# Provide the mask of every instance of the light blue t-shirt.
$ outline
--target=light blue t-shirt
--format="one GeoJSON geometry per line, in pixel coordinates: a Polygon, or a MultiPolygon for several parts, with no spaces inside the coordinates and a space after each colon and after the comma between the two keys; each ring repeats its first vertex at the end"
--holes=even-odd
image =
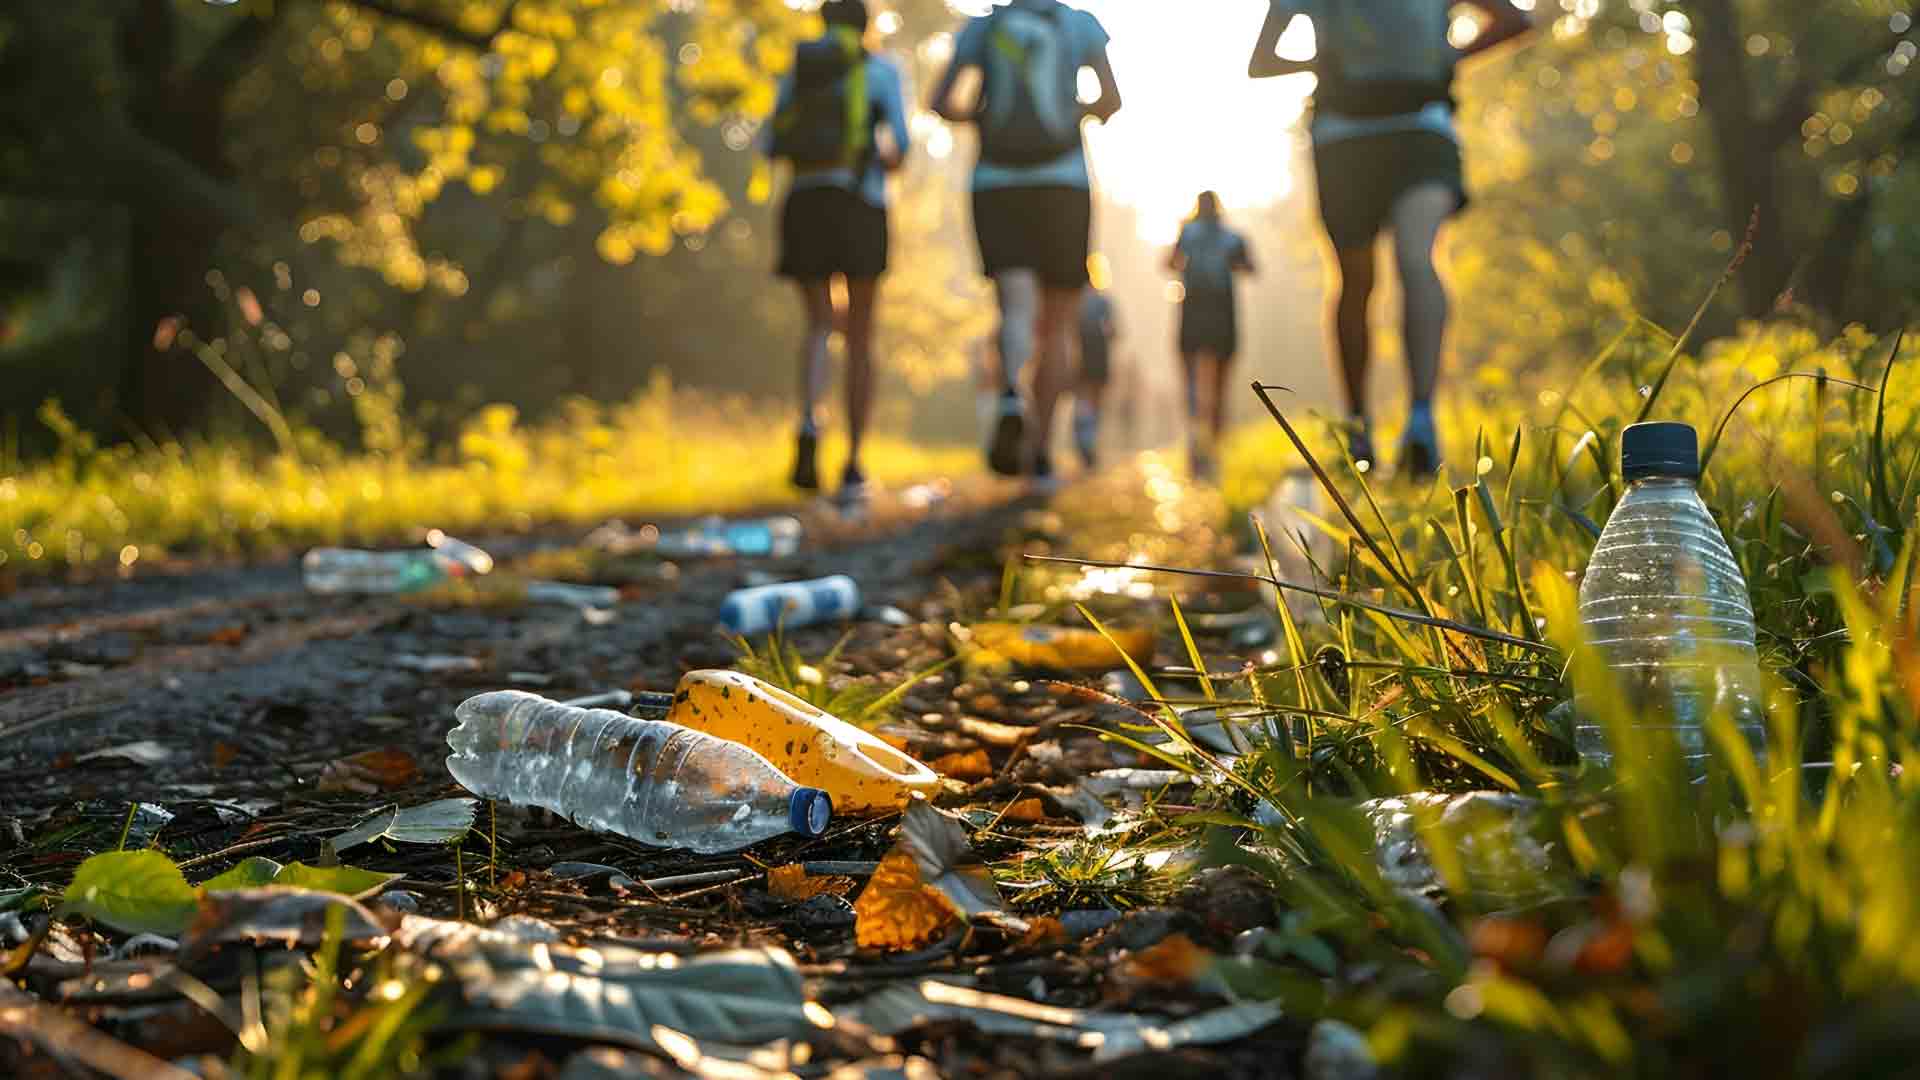
{"type": "MultiPolygon", "coordinates": [[[[904,78],[899,67],[887,57],[869,56],[865,62],[870,109],[876,125],[884,124],[890,130],[895,147],[903,158],[910,148],[910,135],[906,117],[904,78]]],[[[868,204],[884,210],[888,204],[887,172],[876,157],[868,163],[857,182],[852,168],[822,169],[795,173],[789,191],[831,188],[854,191],[868,204]]],[[[790,103],[795,90],[793,74],[789,73],[780,84],[776,113],[790,103]]],[[[769,122],[762,136],[762,152],[771,148],[773,132],[769,122]]]]}
{"type": "Polygon", "coordinates": [[[1235,270],[1245,265],[1250,257],[1246,240],[1219,220],[1197,218],[1184,224],[1175,247],[1187,259],[1182,281],[1188,295],[1233,295],[1235,270]]]}
{"type": "MultiPolygon", "coordinates": [[[[1039,165],[1011,166],[980,161],[973,172],[971,186],[973,192],[1019,187],[1064,187],[1091,189],[1091,180],[1084,144],[1053,161],[1039,165]]],[[[1065,10],[1058,16],[1079,68],[1087,67],[1105,48],[1111,38],[1095,16],[1055,1],[1050,7],[1065,10]]],[[[955,45],[953,62],[960,67],[984,67],[990,45],[989,26],[992,15],[971,18],[960,34],[955,45]]]]}

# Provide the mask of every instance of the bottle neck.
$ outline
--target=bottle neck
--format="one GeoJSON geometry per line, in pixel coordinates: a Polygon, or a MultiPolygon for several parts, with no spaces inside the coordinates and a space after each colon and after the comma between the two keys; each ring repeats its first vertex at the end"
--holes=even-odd
{"type": "Polygon", "coordinates": [[[1630,482],[1630,488],[1644,488],[1674,490],[1679,489],[1696,489],[1697,481],[1691,478],[1670,476],[1655,475],[1638,478],[1630,482]]]}

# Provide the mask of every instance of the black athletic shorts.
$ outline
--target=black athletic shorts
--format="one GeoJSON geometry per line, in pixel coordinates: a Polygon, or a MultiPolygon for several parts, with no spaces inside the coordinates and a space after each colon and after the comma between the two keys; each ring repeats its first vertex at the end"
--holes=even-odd
{"type": "Polygon", "coordinates": [[[793,190],[785,201],[781,217],[781,249],[777,274],[801,282],[825,280],[838,273],[854,280],[876,279],[888,268],[889,238],[887,211],[873,206],[852,192],[832,187],[793,190]]]}
{"type": "Polygon", "coordinates": [[[1389,222],[1393,207],[1404,194],[1424,184],[1436,183],[1451,189],[1457,197],[1456,213],[1468,204],[1459,145],[1452,139],[1432,131],[1408,131],[1369,135],[1313,147],[1321,214],[1329,236],[1338,251],[1369,247],[1389,222]]]}
{"type": "Polygon", "coordinates": [[[1082,336],[1079,377],[1084,382],[1091,384],[1104,384],[1109,381],[1111,372],[1110,347],[1103,338],[1082,336]]]}
{"type": "Polygon", "coordinates": [[[1205,352],[1224,360],[1231,359],[1238,352],[1239,338],[1235,298],[1232,293],[1196,293],[1188,293],[1182,302],[1180,330],[1180,351],[1185,357],[1205,352]]]}
{"type": "Polygon", "coordinates": [[[1018,187],[974,192],[972,197],[974,220],[984,272],[990,277],[1006,271],[1024,269],[1035,271],[1044,286],[1059,289],[1078,289],[1087,285],[1092,215],[1091,192],[1075,187],[1018,187]]]}

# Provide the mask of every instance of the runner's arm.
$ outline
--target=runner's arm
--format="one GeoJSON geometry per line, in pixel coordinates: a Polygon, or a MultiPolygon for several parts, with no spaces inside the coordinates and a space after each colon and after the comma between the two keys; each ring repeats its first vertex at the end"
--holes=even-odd
{"type": "Polygon", "coordinates": [[[955,86],[962,72],[971,65],[962,63],[956,55],[936,81],[928,105],[929,110],[944,120],[953,123],[968,123],[976,119],[975,110],[962,110],[956,107],[953,100],[955,86]]]}
{"type": "Polygon", "coordinates": [[[1232,267],[1234,271],[1250,276],[1258,276],[1257,266],[1252,257],[1250,247],[1243,239],[1236,247],[1232,267]]]}
{"type": "Polygon", "coordinates": [[[1270,0],[1269,9],[1248,67],[1248,77],[1256,79],[1288,75],[1314,71],[1314,64],[1310,61],[1298,61],[1281,58],[1278,54],[1279,41],[1294,17],[1301,13],[1294,0],[1270,0]]]}
{"type": "Polygon", "coordinates": [[[1120,110],[1122,102],[1116,79],[1105,47],[1101,47],[1088,62],[1098,79],[1100,88],[1100,96],[1096,101],[1084,107],[1084,113],[1097,118],[1104,123],[1120,110]]]}
{"type": "Polygon", "coordinates": [[[1531,16],[1514,5],[1511,0],[1463,0],[1489,17],[1489,23],[1461,52],[1462,58],[1471,57],[1495,48],[1527,33],[1534,27],[1531,16]]]}
{"type": "Polygon", "coordinates": [[[1187,256],[1177,243],[1176,245],[1170,249],[1164,265],[1169,272],[1176,273],[1184,272],[1188,264],[1187,256]]]}
{"type": "Polygon", "coordinates": [[[906,118],[904,85],[905,75],[896,67],[892,67],[893,80],[886,89],[882,104],[885,122],[891,137],[889,150],[879,155],[881,163],[887,171],[896,171],[903,167],[911,147],[911,134],[906,118]]]}

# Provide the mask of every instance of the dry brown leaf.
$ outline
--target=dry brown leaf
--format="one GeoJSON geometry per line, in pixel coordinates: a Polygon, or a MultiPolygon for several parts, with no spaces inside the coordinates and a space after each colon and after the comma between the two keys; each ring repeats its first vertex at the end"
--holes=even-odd
{"type": "Polygon", "coordinates": [[[912,748],[911,740],[907,736],[886,732],[877,732],[877,737],[892,747],[905,753],[910,753],[912,748]]]}
{"type": "Polygon", "coordinates": [[[885,855],[868,884],[855,902],[856,940],[859,947],[903,951],[923,947],[941,936],[959,918],[954,910],[923,885],[918,866],[911,854],[897,848],[885,855]]]}
{"type": "Polygon", "coordinates": [[[398,748],[383,748],[359,753],[330,763],[323,769],[317,782],[319,791],[350,791],[365,794],[406,786],[418,778],[420,769],[412,755],[398,748]]]}
{"type": "Polygon", "coordinates": [[[1070,936],[1060,919],[1050,916],[1043,916],[1032,921],[1027,932],[1019,943],[1022,948],[1032,948],[1068,943],[1070,936]]]}
{"type": "Polygon", "coordinates": [[[237,646],[247,638],[249,631],[245,625],[235,624],[216,629],[208,635],[207,642],[214,645],[237,646]]]}
{"type": "Polygon", "coordinates": [[[1002,815],[1002,820],[1030,823],[1037,823],[1047,820],[1048,815],[1041,800],[1035,796],[1013,802],[1002,815]]]}
{"type": "Polygon", "coordinates": [[[795,863],[767,870],[767,885],[769,893],[778,899],[798,903],[822,894],[843,895],[851,889],[852,879],[840,876],[821,876],[808,874],[803,864],[795,863]]]}
{"type": "Polygon", "coordinates": [[[238,748],[226,742],[217,740],[213,745],[211,755],[214,768],[223,769],[233,762],[239,755],[238,748]]]}
{"type": "Polygon", "coordinates": [[[1174,933],[1157,944],[1135,954],[1125,962],[1123,971],[1128,978],[1141,982],[1186,985],[1207,970],[1215,958],[1213,953],[1195,943],[1184,933],[1174,933]]]}
{"type": "Polygon", "coordinates": [[[974,750],[966,752],[948,754],[932,760],[929,765],[933,770],[943,776],[962,781],[977,781],[991,778],[995,774],[986,750],[974,750]]]}

